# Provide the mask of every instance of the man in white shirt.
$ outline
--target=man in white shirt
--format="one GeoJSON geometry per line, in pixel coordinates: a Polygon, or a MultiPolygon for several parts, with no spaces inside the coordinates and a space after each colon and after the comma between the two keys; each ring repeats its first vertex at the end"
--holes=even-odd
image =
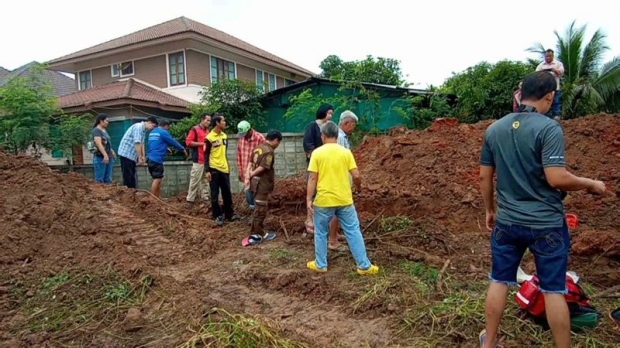
{"type": "Polygon", "coordinates": [[[554,99],[549,115],[559,121],[561,114],[561,90],[560,81],[564,73],[564,68],[563,63],[559,61],[554,58],[554,51],[548,48],[545,53],[545,60],[541,63],[540,63],[536,69],[536,71],[546,71],[552,74],[555,78],[557,85],[556,91],[554,99]]]}
{"type": "MultiPolygon", "coordinates": [[[[342,112],[340,116],[337,143],[338,144],[350,150],[351,148],[349,137],[353,132],[359,120],[356,114],[349,110],[342,112]]],[[[346,251],[348,248],[340,243],[339,238],[340,225],[338,219],[334,217],[330,223],[330,229],[328,243],[328,249],[336,251],[346,251]]],[[[353,187],[353,181],[350,176],[351,187],[353,187]]]]}

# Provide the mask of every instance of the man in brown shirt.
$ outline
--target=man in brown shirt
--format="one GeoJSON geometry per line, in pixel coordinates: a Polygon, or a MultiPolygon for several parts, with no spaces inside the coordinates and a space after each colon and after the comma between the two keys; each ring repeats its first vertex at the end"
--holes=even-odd
{"type": "Polygon", "coordinates": [[[246,185],[249,185],[249,190],[254,193],[256,207],[253,212],[252,222],[249,237],[243,240],[244,245],[258,244],[264,240],[270,240],[276,237],[275,233],[266,232],[263,225],[268,211],[268,198],[274,188],[275,182],[274,155],[275,149],[279,146],[282,139],[282,134],[276,130],[271,130],[266,137],[266,141],[253,150],[251,156],[251,160],[246,177],[246,185]]]}

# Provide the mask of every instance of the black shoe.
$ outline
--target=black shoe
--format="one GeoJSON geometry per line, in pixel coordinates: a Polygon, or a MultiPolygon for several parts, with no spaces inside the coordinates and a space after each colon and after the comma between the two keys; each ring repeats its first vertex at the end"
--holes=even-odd
{"type": "Polygon", "coordinates": [[[218,226],[223,226],[224,222],[224,217],[222,216],[220,216],[216,218],[215,221],[218,226]]]}
{"type": "Polygon", "coordinates": [[[241,220],[241,219],[242,218],[237,215],[233,215],[232,217],[225,219],[228,221],[233,222],[241,220]]]}

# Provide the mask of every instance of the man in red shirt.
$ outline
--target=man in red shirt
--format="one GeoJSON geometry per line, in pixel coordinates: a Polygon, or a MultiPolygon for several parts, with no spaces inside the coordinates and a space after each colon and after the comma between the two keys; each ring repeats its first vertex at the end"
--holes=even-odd
{"type": "Polygon", "coordinates": [[[190,129],[186,138],[186,145],[191,148],[192,166],[190,177],[190,182],[186,201],[189,205],[193,204],[196,197],[200,190],[200,196],[202,201],[208,201],[210,198],[209,185],[206,181],[204,167],[204,155],[205,139],[209,132],[208,127],[212,117],[207,113],[203,113],[201,116],[200,123],[190,129]]]}
{"type": "Polygon", "coordinates": [[[266,141],[264,136],[260,133],[251,128],[250,122],[242,121],[237,125],[238,131],[237,158],[238,174],[238,178],[240,182],[245,184],[245,189],[246,201],[251,209],[255,208],[254,196],[252,191],[251,191],[246,183],[246,178],[248,178],[248,172],[250,165],[252,151],[258,147],[266,141]]]}

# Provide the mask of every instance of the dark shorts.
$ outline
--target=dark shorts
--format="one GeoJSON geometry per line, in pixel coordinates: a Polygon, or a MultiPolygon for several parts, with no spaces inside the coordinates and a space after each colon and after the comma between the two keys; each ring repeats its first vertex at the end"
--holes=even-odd
{"type": "Polygon", "coordinates": [[[157,163],[150,160],[147,160],[147,162],[148,170],[153,179],[162,179],[164,176],[164,165],[161,163],[157,163]]]}
{"type": "Polygon", "coordinates": [[[517,225],[508,225],[497,222],[491,237],[492,264],[491,281],[512,285],[516,285],[516,278],[519,265],[524,254],[528,248],[535,258],[536,270],[540,283],[541,291],[548,293],[558,293],[563,294],[567,293],[566,284],[566,276],[569,250],[571,245],[570,235],[566,223],[561,227],[538,229],[517,225]]]}

